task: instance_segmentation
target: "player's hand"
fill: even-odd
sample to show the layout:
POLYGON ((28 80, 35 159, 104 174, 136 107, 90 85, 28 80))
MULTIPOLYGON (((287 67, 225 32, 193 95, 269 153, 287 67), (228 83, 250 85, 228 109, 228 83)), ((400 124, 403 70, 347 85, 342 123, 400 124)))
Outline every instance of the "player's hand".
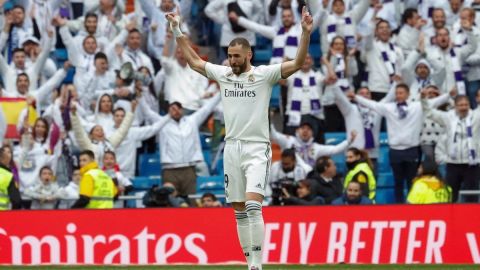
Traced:
POLYGON ((165 14, 166 18, 170 24, 171 26, 171 27, 175 28, 175 27, 179 26, 180 22, 180 11, 178 7, 176 10, 176 12, 172 12, 165 14))
POLYGON ((302 10, 302 16, 301 23, 303 32, 305 32, 309 35, 312 31, 313 27, 313 19, 306 6, 304 6, 302 10))

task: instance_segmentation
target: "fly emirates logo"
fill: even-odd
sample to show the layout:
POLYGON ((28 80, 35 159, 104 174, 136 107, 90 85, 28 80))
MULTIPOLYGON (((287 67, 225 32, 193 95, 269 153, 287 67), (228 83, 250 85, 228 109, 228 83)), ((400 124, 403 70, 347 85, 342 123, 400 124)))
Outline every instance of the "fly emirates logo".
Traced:
POLYGON ((256 96, 256 92, 251 90, 244 89, 244 84, 242 83, 235 82, 233 86, 234 89, 224 89, 224 97, 227 98, 255 98, 256 96))

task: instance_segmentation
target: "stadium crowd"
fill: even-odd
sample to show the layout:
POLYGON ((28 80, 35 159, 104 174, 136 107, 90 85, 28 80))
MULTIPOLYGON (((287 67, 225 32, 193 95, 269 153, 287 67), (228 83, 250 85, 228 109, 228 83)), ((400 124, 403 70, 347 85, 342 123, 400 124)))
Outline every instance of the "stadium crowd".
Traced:
MULTIPOLYGON (((190 37, 193 48, 211 62, 228 65, 226 50, 231 38, 244 37, 252 44, 254 65, 280 63, 295 56, 301 30, 299 21, 302 7, 307 5, 313 17, 316 31, 312 35, 310 52, 300 71, 278 85, 272 95, 271 122, 271 139, 281 153, 271 167, 266 203, 274 205, 373 204, 376 200, 380 164, 388 154, 394 203, 442 203, 459 201, 459 190, 479 190, 480 172, 480 62, 480 0, 203 0, 199 1, 185 0, 0 0, 0 74, 2 83, 0 101, 0 209, 32 209, 133 207, 132 203, 112 199, 124 195, 144 193, 139 207, 155 207, 222 206, 221 199, 223 180, 222 157, 224 127, 220 95, 235 95, 239 99, 250 93, 221 91, 216 84, 189 68, 181 50, 177 49, 165 16, 167 12, 179 12, 183 18, 182 31, 190 37), (154 164, 140 161, 143 157, 152 157, 158 170, 148 177, 159 186, 139 186, 146 176, 136 164, 154 164), (344 140, 334 144, 328 142, 329 134, 345 133, 344 140), (331 156, 344 155, 345 171, 337 171, 338 163, 331 156), (386 131, 389 151, 381 151, 381 134, 386 131), (218 179, 208 182, 199 185, 199 179, 218 179)), ((478 202, 478 195, 464 196, 465 202, 478 202)))

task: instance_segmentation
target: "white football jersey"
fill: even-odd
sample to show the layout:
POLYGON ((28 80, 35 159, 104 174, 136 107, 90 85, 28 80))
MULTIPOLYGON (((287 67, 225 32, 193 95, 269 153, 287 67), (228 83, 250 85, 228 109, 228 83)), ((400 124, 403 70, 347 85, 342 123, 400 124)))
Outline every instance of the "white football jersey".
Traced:
POLYGON ((254 67, 238 76, 233 73, 230 67, 207 63, 205 66, 207 77, 218 82, 220 86, 226 131, 226 140, 233 139, 258 142, 270 142, 269 135, 268 111, 272 88, 281 78, 281 64, 254 67))

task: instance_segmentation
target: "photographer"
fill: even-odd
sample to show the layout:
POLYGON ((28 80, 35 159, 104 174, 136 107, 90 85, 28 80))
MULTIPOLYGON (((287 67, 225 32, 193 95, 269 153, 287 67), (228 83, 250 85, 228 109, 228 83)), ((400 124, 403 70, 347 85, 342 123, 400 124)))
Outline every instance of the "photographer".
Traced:
POLYGON ((282 200, 284 205, 322 205, 326 203, 323 198, 317 195, 312 191, 312 187, 313 183, 309 180, 301 180, 296 183, 296 195, 289 192, 286 188, 282 188, 282 200))
POLYGON ((188 205, 183 198, 177 196, 178 194, 173 184, 168 182, 165 182, 162 187, 154 186, 144 195, 143 200, 143 204, 147 207, 188 207, 188 205))

